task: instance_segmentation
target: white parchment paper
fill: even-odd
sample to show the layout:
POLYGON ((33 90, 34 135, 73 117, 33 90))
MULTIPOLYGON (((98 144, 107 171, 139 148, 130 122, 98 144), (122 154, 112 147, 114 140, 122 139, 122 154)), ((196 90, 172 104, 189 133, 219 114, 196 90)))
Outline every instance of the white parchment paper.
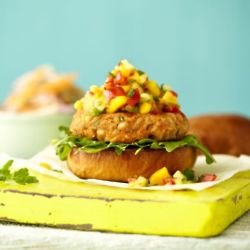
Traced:
MULTIPOLYGON (((199 156, 195 164, 194 169, 196 175, 199 176, 203 174, 208 173, 216 174, 217 178, 215 181, 188 184, 172 185, 157 186, 143 187, 138 187, 138 189, 159 190, 185 190, 183 189, 199 191, 211 187, 228 179, 240 172, 250 170, 250 156, 242 155, 240 157, 236 157, 227 155, 214 155, 216 162, 210 165, 206 164, 204 156, 199 156)), ((12 159, 14 160, 13 168, 17 168, 26 167, 33 170, 43 174, 52 176, 61 179, 76 182, 80 182, 93 184, 104 185, 122 188, 129 188, 127 183, 113 182, 109 181, 105 181, 93 179, 81 179, 74 175, 67 167, 66 162, 61 162, 56 155, 53 146, 49 146, 29 160, 11 158, 11 157, 3 153, 0 153, 0 166, 4 164, 7 160, 12 159), (41 162, 43 164, 48 164, 52 169, 48 169, 41 166, 41 162)))

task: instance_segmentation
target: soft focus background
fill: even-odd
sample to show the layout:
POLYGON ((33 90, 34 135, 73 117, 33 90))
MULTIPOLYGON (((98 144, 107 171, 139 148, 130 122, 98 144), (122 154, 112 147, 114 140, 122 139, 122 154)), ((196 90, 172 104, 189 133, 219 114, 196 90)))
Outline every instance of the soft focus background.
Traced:
POLYGON ((51 64, 61 71, 74 71, 79 73, 79 85, 86 89, 91 84, 102 84, 107 74, 120 59, 126 58, 143 70, 160 83, 167 82, 178 92, 183 109, 188 115, 192 115, 206 112, 236 112, 250 116, 250 0, 128 0, 124 1, 110 0, 0 0, 0 99, 3 100, 10 90, 12 81, 21 74, 41 64, 51 64))

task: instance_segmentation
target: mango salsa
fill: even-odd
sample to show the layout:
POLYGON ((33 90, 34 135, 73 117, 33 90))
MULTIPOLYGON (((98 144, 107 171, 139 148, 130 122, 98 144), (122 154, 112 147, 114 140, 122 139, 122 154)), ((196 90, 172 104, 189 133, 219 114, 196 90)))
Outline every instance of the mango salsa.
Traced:
POLYGON ((141 114, 146 114, 150 113, 155 114, 159 114, 169 112, 175 113, 180 112, 180 107, 178 103, 178 97, 176 93, 171 90, 170 86, 163 84, 161 86, 154 80, 150 80, 146 73, 136 68, 126 60, 121 60, 108 75, 104 84, 99 87, 95 85, 91 86, 89 91, 85 95, 82 101, 76 102, 75 109, 79 111, 83 109, 91 115, 99 115, 103 113, 125 112, 132 113, 137 112, 141 114))

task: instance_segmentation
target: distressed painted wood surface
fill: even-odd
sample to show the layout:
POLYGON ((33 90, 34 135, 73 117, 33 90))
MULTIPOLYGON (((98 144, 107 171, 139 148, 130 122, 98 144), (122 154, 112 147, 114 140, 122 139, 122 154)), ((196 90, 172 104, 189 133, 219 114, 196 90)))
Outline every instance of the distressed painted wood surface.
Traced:
POLYGON ((11 185, 3 183, 0 184, 0 220, 8 222, 21 223, 71 229, 85 230, 90 231, 99 231, 163 235, 202 237, 207 237, 217 235, 223 232, 225 228, 247 211, 250 207, 249 196, 250 198, 250 172, 241 173, 226 181, 218 185, 200 192, 190 191, 154 191, 125 189, 63 181, 47 176, 43 176, 35 173, 40 180, 38 184, 24 185, 11 185))
POLYGON ((219 236, 206 239, 200 239, 188 237, 155 236, 131 234, 107 233, 82 231, 59 229, 55 229, 43 227, 39 227, 18 225, 6 225, 0 224, 0 238, 1 242, 0 246, 0 250, 13 249, 24 250, 28 249, 45 250, 64 250, 93 249, 91 250, 100 249, 119 250, 117 249, 140 250, 144 249, 151 250, 159 249, 176 250, 201 250, 209 250, 213 249, 220 250, 250 250, 250 244, 249 236, 250 228, 250 212, 249 212, 234 223, 219 236))

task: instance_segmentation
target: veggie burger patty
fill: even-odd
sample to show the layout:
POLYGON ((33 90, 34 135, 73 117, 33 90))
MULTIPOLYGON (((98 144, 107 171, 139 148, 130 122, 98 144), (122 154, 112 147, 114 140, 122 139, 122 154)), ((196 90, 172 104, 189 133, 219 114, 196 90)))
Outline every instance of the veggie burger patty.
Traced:
POLYGON ((139 114, 123 113, 103 114, 96 116, 91 116, 80 111, 78 111, 74 116, 70 129, 74 136, 85 137, 102 141, 117 142, 130 143, 145 138, 151 138, 159 141, 166 140, 175 140, 184 137, 189 128, 187 119, 182 113, 165 113, 156 115, 152 114, 139 114))

